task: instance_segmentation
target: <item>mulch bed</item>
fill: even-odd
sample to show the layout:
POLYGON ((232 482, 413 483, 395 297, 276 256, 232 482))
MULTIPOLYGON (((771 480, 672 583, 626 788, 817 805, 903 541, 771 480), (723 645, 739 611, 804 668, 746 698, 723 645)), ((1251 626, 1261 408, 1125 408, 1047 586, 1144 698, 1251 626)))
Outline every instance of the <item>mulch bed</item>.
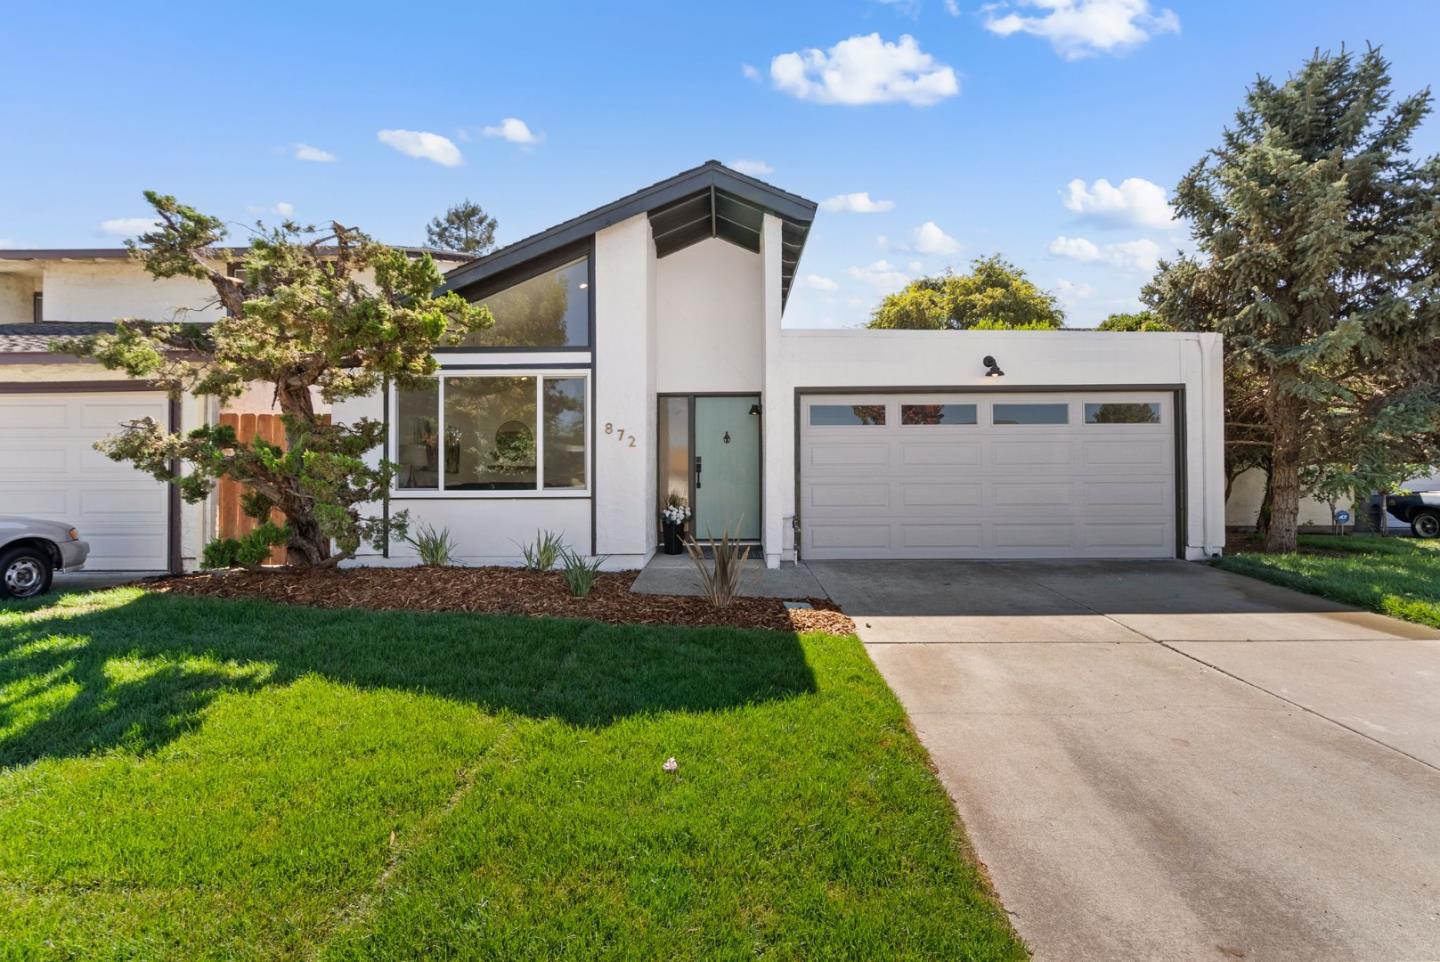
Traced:
POLYGON ((811 610, 785 608, 781 600, 769 598, 739 598, 724 608, 713 607, 704 598, 632 593, 629 589, 639 572, 601 573, 587 598, 572 598, 559 573, 500 567, 425 567, 379 568, 359 567, 301 573, 283 570, 210 572, 165 578, 144 583, 148 590, 165 593, 247 599, 253 598, 308 607, 479 613, 574 618, 625 624, 734 627, 847 634, 855 632, 853 621, 827 599, 803 599, 813 606, 811 610))

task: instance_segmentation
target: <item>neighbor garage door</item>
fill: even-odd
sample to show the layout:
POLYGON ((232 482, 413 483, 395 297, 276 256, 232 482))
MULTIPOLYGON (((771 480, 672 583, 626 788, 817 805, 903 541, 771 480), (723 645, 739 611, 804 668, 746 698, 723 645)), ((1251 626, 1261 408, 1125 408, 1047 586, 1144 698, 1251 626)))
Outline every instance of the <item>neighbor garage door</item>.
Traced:
POLYGON ((1171 393, 1094 393, 1028 394, 807 395, 800 399, 800 550, 805 559, 915 558, 1174 558, 1176 525, 1175 428, 1171 393))
POLYGON ((167 426, 169 404, 164 394, 144 392, 34 394, 0 393, 0 513, 49 519, 75 525, 92 548, 86 570, 160 570, 168 567, 169 501, 168 486, 126 464, 112 461, 92 448, 97 439, 118 432, 123 422, 148 416, 167 426))

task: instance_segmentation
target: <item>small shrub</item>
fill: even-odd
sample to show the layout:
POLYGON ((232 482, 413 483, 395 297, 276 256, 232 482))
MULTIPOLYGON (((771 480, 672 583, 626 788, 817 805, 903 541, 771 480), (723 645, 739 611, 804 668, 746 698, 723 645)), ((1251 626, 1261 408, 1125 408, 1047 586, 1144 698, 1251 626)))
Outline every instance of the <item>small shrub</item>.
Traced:
POLYGON ((740 593, 744 562, 748 559, 750 546, 730 541, 728 529, 723 531, 718 543, 713 538, 708 541, 713 557, 713 563, 707 563, 700 545, 693 539, 686 542, 686 548, 700 576, 704 595, 714 607, 721 608, 728 606, 740 593))
POLYGON ((458 547, 447 528, 443 528, 438 531, 430 524, 426 523, 420 526, 414 536, 407 536, 404 540, 417 550, 422 566, 448 566, 454 563, 453 557, 458 547))
POLYGON ((524 568, 533 571, 552 571, 562 555, 567 549, 561 536, 553 531, 538 531, 534 543, 520 545, 524 568))
POLYGON ((250 568, 266 562, 273 547, 286 544, 289 538, 288 528, 266 521, 241 538, 217 538, 206 545, 202 552, 201 567, 209 569, 250 568))
POLYGON ((589 595, 607 556, 596 557, 587 560, 569 549, 562 549, 560 556, 560 561, 562 568, 562 575, 572 596, 582 598, 589 595))

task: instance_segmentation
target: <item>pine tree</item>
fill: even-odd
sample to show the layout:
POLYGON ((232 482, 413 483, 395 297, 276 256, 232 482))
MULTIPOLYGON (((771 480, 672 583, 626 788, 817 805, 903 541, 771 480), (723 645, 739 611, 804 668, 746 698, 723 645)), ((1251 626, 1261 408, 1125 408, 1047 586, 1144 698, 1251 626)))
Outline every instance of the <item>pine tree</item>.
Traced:
POLYGON ((1283 85, 1257 78, 1218 148, 1194 166, 1177 186, 1176 210, 1190 221, 1199 256, 1165 264, 1147 291, 1147 303, 1176 328, 1218 331, 1226 336, 1227 385, 1238 385, 1243 397, 1227 401, 1227 432, 1233 444, 1256 446, 1269 471, 1270 516, 1265 540, 1267 551, 1294 551, 1299 500, 1308 483, 1333 488, 1337 465, 1349 465, 1356 486, 1393 474, 1399 465, 1424 460, 1440 427, 1440 375, 1434 364, 1440 339, 1440 158, 1412 158, 1410 142, 1432 105, 1428 89, 1393 103, 1388 64, 1374 48, 1357 57, 1343 50, 1337 55, 1317 52, 1283 85))
POLYGON ((482 207, 467 198, 459 204, 452 206, 441 216, 432 219, 426 229, 428 244, 435 249, 476 255, 483 255, 494 248, 498 221, 485 212, 482 207))

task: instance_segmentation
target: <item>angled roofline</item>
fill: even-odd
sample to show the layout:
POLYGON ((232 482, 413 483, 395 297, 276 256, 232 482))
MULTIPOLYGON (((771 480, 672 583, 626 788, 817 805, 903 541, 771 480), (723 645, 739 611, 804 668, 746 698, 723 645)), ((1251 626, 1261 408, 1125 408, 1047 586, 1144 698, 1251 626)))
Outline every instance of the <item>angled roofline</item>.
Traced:
POLYGON ((708 189, 722 190, 808 230, 818 206, 815 202, 729 168, 714 159, 702 164, 540 232, 522 239, 447 272, 442 291, 459 291, 548 253, 568 246, 622 221, 708 189))

